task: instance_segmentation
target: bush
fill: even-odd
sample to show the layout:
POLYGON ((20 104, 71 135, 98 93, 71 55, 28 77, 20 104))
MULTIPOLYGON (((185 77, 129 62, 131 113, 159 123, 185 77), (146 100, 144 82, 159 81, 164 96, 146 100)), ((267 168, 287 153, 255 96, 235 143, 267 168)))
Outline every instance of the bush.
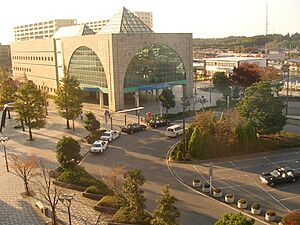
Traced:
POLYGON ((300 224, 300 212, 292 212, 286 215, 282 218, 282 223, 285 225, 291 225, 300 224))
POLYGON ((58 168, 54 170, 50 170, 49 175, 51 178, 57 179, 63 171, 63 168, 62 167, 58 167, 58 168))
POLYGON ((99 190, 98 194, 107 194, 108 192, 108 188, 105 184, 100 181, 96 179, 85 171, 82 167, 78 166, 75 167, 71 169, 65 169, 57 179, 57 180, 62 182, 67 183, 73 184, 85 187, 94 186, 99 190))
POLYGON ((90 144, 93 144, 95 141, 99 140, 102 135, 106 130, 104 129, 100 130, 98 130, 93 133, 93 134, 86 137, 86 142, 90 144))
POLYGON ((275 216, 276 214, 273 210, 269 210, 265 213, 270 216, 275 216))
POLYGON ((193 180, 193 182, 198 183, 200 182, 200 180, 196 178, 196 179, 193 180))
POLYGON ((114 196, 106 195, 108 196, 104 196, 97 204, 99 206, 107 207, 112 208, 119 209, 126 204, 126 201, 124 197, 113 195, 114 196))
POLYGON ((85 192, 93 194, 102 194, 102 192, 97 186, 93 185, 91 186, 90 186, 87 188, 86 188, 85 192))
POLYGON ((250 207, 256 210, 260 209, 261 207, 261 205, 257 203, 255 203, 250 207))
MULTIPOLYGON (((130 211, 128 211, 128 208, 124 207, 122 207, 115 213, 112 219, 113 222, 120 223, 134 224, 135 223, 132 219, 130 215, 130 211)), ((144 219, 137 224, 141 225, 150 225, 151 215, 145 211, 144 214, 144 219)))

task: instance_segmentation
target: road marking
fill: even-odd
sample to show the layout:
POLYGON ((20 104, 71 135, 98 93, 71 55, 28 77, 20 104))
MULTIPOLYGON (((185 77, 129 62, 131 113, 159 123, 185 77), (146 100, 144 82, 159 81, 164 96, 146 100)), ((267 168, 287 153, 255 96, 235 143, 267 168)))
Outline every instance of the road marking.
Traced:
POLYGON ((299 185, 294 185, 286 187, 279 188, 273 189, 267 192, 273 192, 287 189, 296 187, 300 187, 300 183, 299 185))
POLYGON ((292 196, 294 197, 289 197, 281 199, 278 200, 280 201, 284 201, 297 198, 300 198, 300 196, 292 196))
POLYGON ((240 168, 233 163, 233 161, 230 161, 230 162, 235 168, 239 170, 240 168))
POLYGON ((197 167, 193 165, 193 167, 202 178, 206 181, 209 179, 206 179, 202 173, 196 168, 197 167))
POLYGON ((272 164, 278 167, 280 167, 280 165, 274 162, 266 157, 263 157, 264 159, 268 161, 272 164))
POLYGON ((271 194, 268 192, 262 187, 258 184, 256 185, 260 188, 267 194, 276 202, 286 210, 289 212, 290 212, 290 209, 288 208, 276 198, 271 194))

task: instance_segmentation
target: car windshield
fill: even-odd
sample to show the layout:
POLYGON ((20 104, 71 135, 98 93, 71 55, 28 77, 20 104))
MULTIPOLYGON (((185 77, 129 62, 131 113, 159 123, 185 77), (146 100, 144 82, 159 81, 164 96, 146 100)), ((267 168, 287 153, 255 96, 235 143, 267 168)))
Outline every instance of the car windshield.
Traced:
POLYGON ((274 171, 270 172, 271 175, 275 177, 278 177, 279 176, 279 172, 276 170, 272 170, 274 171))
POLYGON ((102 145, 100 144, 94 144, 93 147, 102 147, 102 145))
POLYGON ((110 134, 108 133, 103 133, 102 137, 103 136, 110 136, 110 134))
POLYGON ((173 129, 169 128, 166 130, 169 132, 173 132, 173 129))

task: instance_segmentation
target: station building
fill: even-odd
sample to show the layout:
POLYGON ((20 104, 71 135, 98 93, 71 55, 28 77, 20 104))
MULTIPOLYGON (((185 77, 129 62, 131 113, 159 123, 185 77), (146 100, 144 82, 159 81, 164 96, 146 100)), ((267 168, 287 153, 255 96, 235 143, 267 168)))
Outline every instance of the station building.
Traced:
POLYGON ((63 69, 65 65, 69 75, 76 77, 80 83, 82 90, 95 94, 99 100, 101 108, 107 108, 112 111, 124 110, 124 94, 129 93, 134 94, 137 108, 139 104, 139 93, 144 91, 170 88, 176 85, 182 85, 186 97, 192 97, 193 68, 192 63, 192 33, 155 33, 137 17, 124 7, 97 34, 86 25, 79 25, 60 28, 50 39, 15 42, 11 44, 13 76, 25 76, 41 88, 47 86, 51 95, 56 93, 58 82, 64 77, 63 69))

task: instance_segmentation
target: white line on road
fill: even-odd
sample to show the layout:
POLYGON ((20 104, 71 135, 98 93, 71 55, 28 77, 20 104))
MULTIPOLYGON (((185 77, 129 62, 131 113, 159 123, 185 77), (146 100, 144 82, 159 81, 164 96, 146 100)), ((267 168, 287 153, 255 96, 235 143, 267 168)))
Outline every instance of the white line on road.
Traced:
POLYGON ((279 199, 279 201, 284 201, 293 199, 300 198, 300 195, 296 196, 288 197, 287 198, 279 199))
POLYGON ((300 183, 299 185, 296 185, 285 187, 273 189, 267 192, 272 192, 279 191, 291 188, 300 187, 300 183))
POLYGON ((290 209, 288 208, 276 198, 271 194, 268 192, 262 187, 258 184, 256 185, 260 188, 266 193, 276 202, 286 210, 289 212, 290 212, 290 209))
POLYGON ((263 157, 264 159, 268 161, 272 164, 278 167, 280 167, 280 165, 274 162, 266 157, 263 157))
POLYGON ((230 162, 235 168, 239 170, 240 168, 233 163, 233 161, 230 161, 230 162))

